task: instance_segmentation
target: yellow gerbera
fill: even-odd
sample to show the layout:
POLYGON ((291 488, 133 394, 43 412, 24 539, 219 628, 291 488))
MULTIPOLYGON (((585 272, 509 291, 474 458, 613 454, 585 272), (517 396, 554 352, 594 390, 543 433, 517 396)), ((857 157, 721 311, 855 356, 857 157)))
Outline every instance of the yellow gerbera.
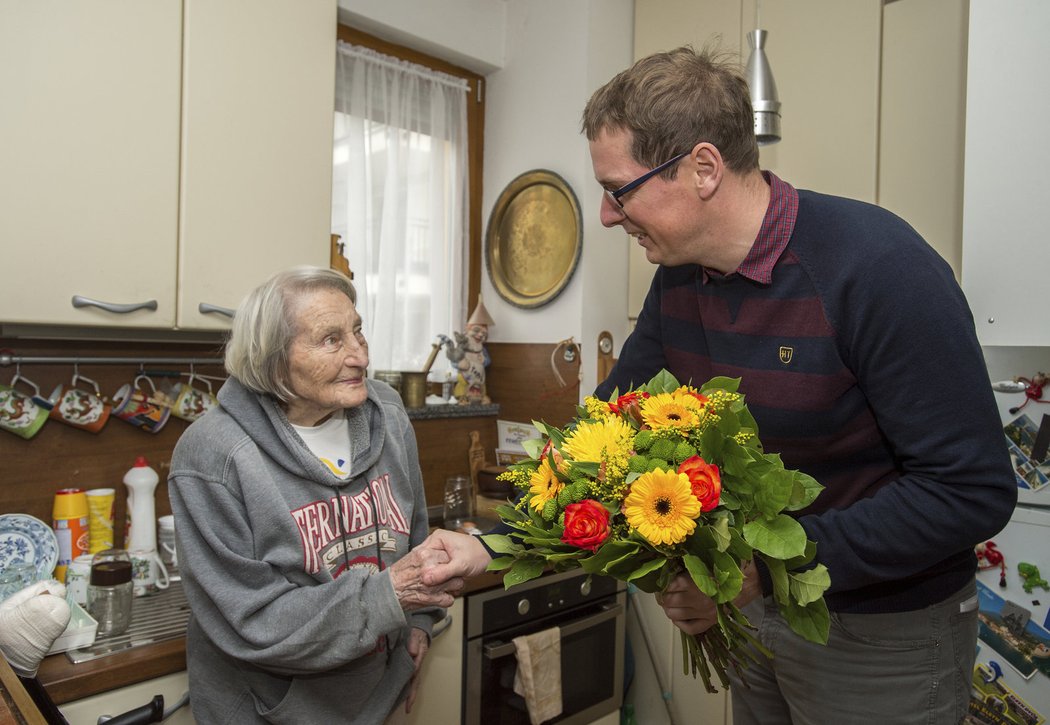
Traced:
POLYGON ((565 486, 557 477, 545 457, 531 477, 530 484, 530 506, 535 509, 541 511, 546 503, 550 500, 555 499, 565 486))
POLYGON ((704 404, 692 394, 676 391, 672 393, 661 393, 642 400, 641 411, 644 422, 653 430, 665 430, 669 429, 682 430, 693 429, 699 425, 704 408, 704 404))
POLYGON ((626 456, 630 452, 634 435, 634 429, 620 417, 611 417, 593 422, 581 422, 565 440, 561 450, 572 460, 600 463, 619 454, 626 456))
POLYGON ((701 512, 700 503, 692 493, 690 482, 686 475, 659 469, 641 475, 632 484, 630 493, 625 499, 623 509, 629 525, 654 545, 682 543, 694 530, 696 525, 695 519, 701 512))

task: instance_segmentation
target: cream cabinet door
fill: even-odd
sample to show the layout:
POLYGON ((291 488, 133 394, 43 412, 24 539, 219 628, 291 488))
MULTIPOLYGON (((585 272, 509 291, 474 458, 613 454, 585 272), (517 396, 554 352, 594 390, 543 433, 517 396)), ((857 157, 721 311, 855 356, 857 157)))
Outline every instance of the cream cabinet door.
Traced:
POLYGON ((430 648, 423 662, 421 678, 413 708, 407 719, 409 725, 435 725, 460 722, 464 640, 464 599, 457 598, 452 607, 447 610, 449 616, 448 625, 432 640, 430 648))
POLYGON ((279 0, 262 4, 254 0, 186 0, 183 83, 183 135, 179 250, 178 326, 185 328, 227 328, 228 317, 202 311, 201 304, 234 310, 248 291, 276 271, 295 264, 327 265, 329 257, 336 22, 336 0, 279 0))
POLYGON ((108 0, 104 3, 0 0, 0 93, 4 97, 0 121, 0 256, 4 273, 0 291, 0 322, 170 327, 174 322, 179 146, 180 68, 182 25, 181 0, 108 0), (153 308, 121 313, 92 306, 74 307, 73 296, 129 307, 152 301, 153 308))

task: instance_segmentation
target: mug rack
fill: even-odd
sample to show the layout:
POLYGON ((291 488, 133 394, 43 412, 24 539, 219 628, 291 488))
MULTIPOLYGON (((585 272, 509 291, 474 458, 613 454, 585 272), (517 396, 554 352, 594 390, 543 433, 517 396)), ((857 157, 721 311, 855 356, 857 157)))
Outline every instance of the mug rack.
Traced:
POLYGON ((100 365, 137 365, 141 367, 147 365, 223 365, 223 358, 169 357, 102 357, 80 356, 20 356, 7 353, 0 353, 0 366, 41 364, 100 365))

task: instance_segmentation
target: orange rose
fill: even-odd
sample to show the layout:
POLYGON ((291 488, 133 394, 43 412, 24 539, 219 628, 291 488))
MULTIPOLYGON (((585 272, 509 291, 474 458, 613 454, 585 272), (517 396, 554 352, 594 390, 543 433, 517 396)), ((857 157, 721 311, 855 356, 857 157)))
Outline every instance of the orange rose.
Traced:
POLYGON ((677 471, 686 475, 690 482, 693 494, 699 501, 703 512, 710 511, 718 505, 721 491, 720 471, 717 466, 708 463, 699 456, 694 456, 682 462, 677 471))
POLYGON ((564 526, 561 542, 594 552, 608 537, 610 533, 609 522, 609 513, 603 505, 597 501, 590 499, 586 499, 578 503, 569 504, 565 507, 564 526))
POLYGON ((635 391, 619 396, 615 403, 609 403, 609 407, 611 412, 617 415, 627 415, 642 424, 642 417, 640 411, 640 405, 641 401, 649 397, 649 393, 641 391, 635 391))

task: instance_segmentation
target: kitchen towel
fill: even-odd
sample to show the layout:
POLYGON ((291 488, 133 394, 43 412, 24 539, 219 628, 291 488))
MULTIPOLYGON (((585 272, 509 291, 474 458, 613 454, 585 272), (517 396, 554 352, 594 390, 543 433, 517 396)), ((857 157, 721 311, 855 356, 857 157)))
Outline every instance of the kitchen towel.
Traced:
POLYGON ((530 719, 532 725, 538 725, 561 714, 563 709, 561 683, 561 633, 557 626, 533 634, 517 637, 512 640, 516 650, 518 664, 513 691, 525 699, 530 719))

